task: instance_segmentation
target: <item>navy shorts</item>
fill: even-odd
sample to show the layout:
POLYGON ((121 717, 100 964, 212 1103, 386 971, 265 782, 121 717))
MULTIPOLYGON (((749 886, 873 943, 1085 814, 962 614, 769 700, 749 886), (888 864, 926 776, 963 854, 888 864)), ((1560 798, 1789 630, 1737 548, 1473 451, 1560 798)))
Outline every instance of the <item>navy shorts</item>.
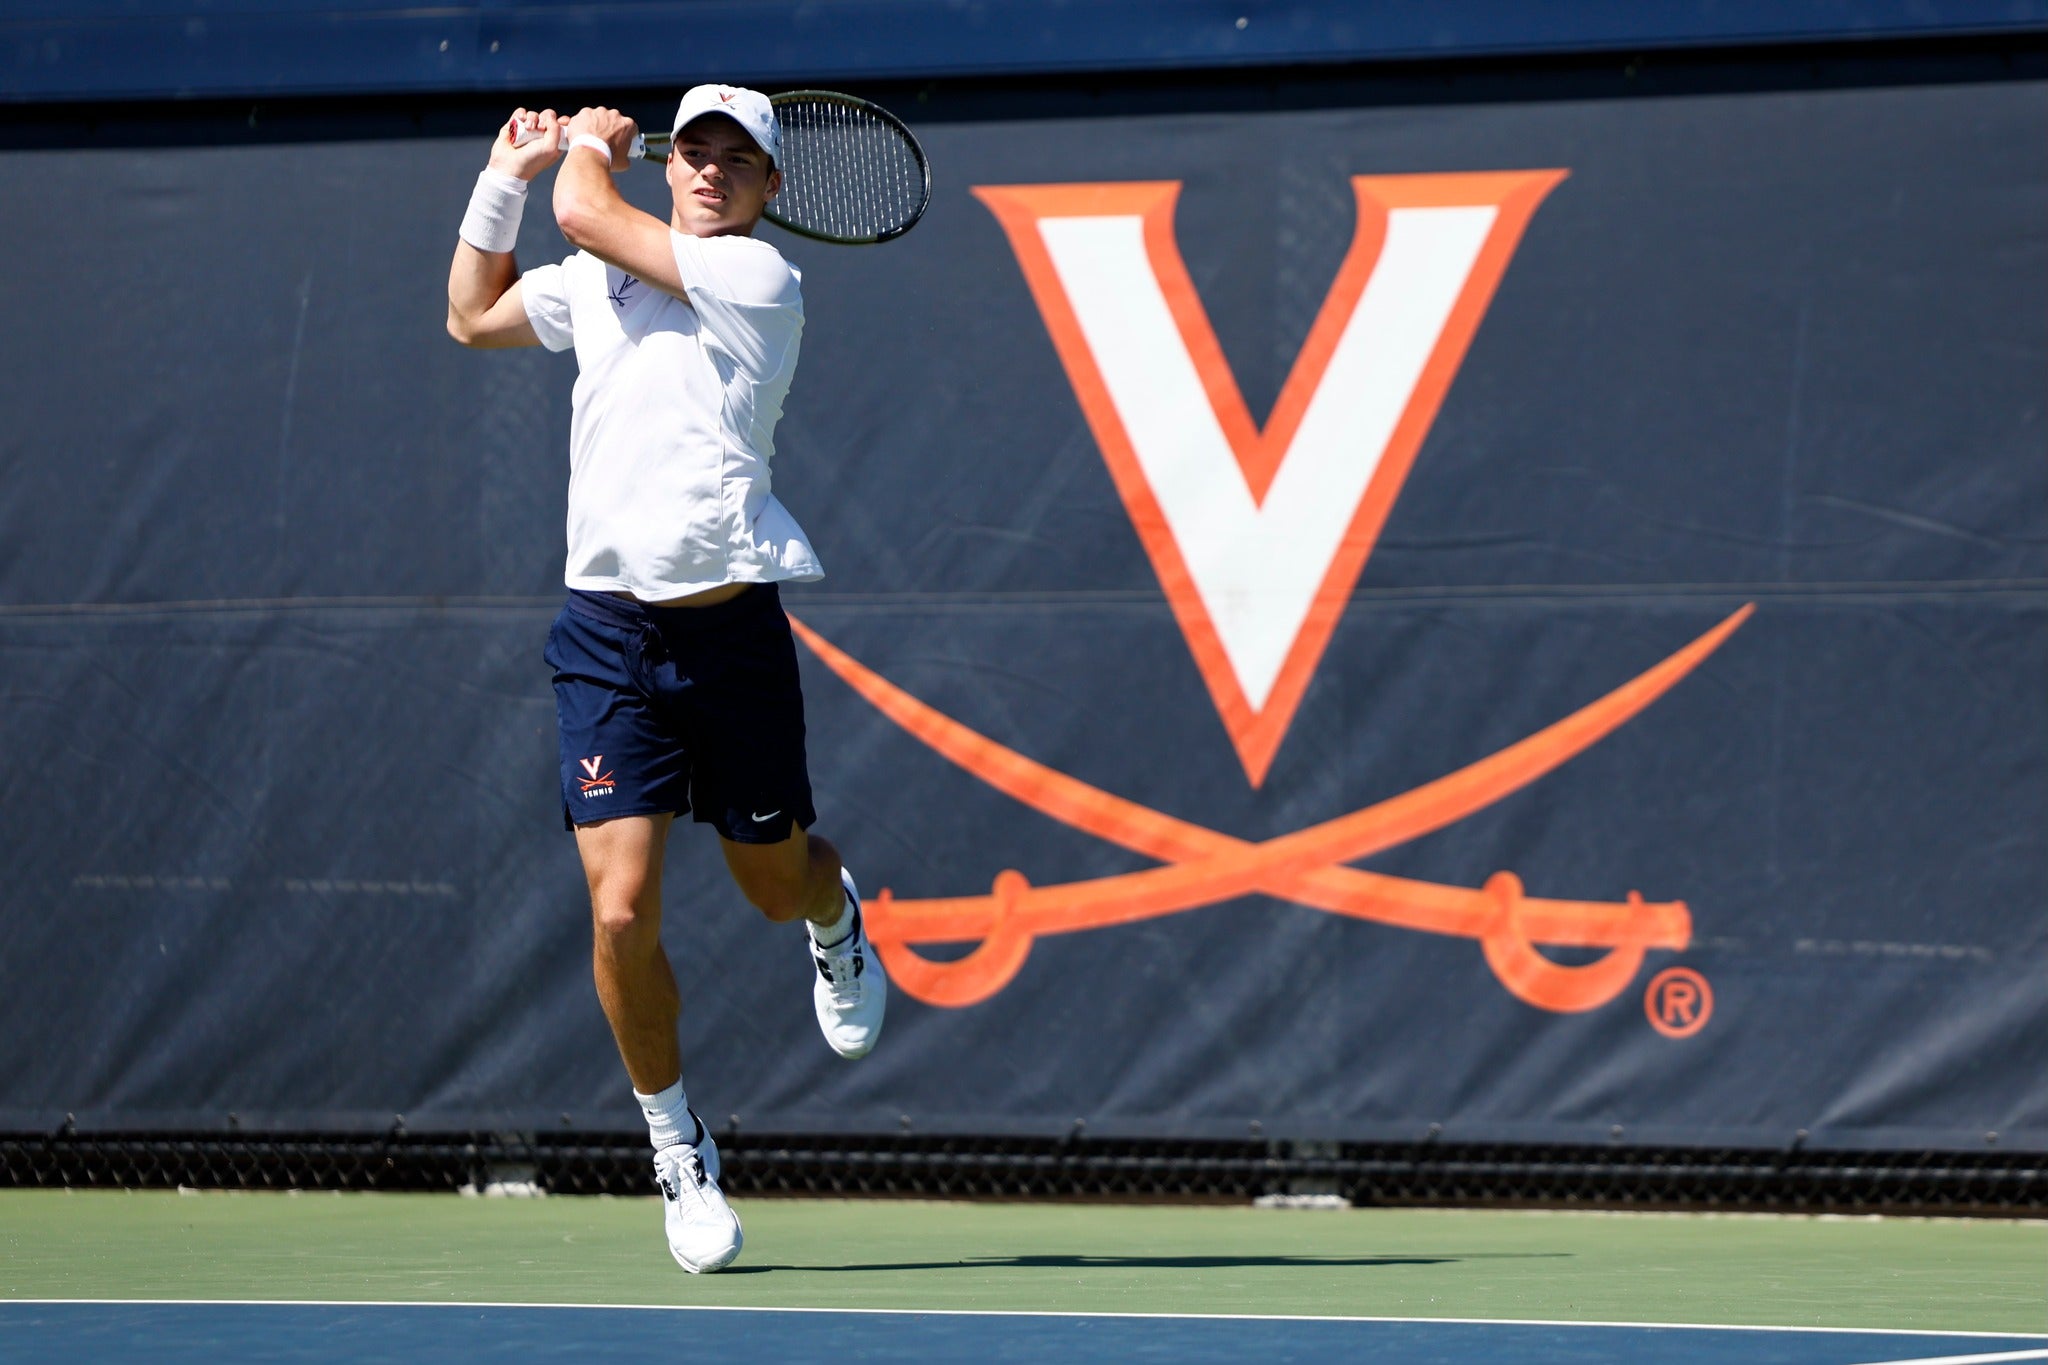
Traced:
POLYGON ((806 763, 803 707, 793 638, 775 586, 767 583, 714 606, 662 608, 604 594, 574 591, 551 629, 544 657, 554 670, 565 826, 585 824, 621 816, 688 812, 737 843, 774 844, 816 821, 806 763))

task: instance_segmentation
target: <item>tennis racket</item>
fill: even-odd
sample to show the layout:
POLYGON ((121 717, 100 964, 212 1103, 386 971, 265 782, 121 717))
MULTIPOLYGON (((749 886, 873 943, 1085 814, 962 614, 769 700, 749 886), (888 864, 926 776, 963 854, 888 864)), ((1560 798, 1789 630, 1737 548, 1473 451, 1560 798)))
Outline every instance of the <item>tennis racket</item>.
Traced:
MULTIPOLYGON (((798 90, 769 97, 782 129, 781 190, 767 207, 766 218, 789 231, 822 242, 851 245, 882 243, 905 234, 919 221, 930 199, 930 167, 915 137, 900 119, 874 103, 841 92, 798 90)), ((630 152, 634 158, 666 163, 672 135, 655 132, 637 137, 630 152)))

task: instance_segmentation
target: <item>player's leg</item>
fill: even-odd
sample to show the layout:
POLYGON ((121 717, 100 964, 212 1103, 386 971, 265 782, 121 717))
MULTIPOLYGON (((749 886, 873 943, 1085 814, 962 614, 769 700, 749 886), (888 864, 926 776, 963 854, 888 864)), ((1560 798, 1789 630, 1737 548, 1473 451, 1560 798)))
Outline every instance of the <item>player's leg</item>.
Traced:
POLYGON ((644 621, 628 607, 596 595, 578 594, 558 618, 548 643, 560 728, 562 797, 565 820, 574 830, 590 896, 593 930, 593 973, 600 1002, 649 1127, 655 1177, 663 1195, 666 1237, 674 1260, 691 1272, 721 1269, 739 1255, 741 1226, 718 1189, 719 1161, 715 1144, 690 1108, 681 1080, 677 982, 661 942, 661 882, 666 838, 676 812, 687 810, 688 751, 666 724, 641 685, 644 621))
POLYGON ((773 922, 806 921, 817 978, 813 1006, 827 1043, 848 1059, 866 1055, 878 1038, 886 1005, 887 981, 864 936, 856 887, 832 843, 805 833, 816 822, 807 764, 804 708, 794 641, 775 586, 761 585, 714 608, 672 611, 672 651, 694 682, 687 699, 693 751, 690 799, 695 820, 714 825, 735 882, 745 897, 773 922))
POLYGON ((852 1060, 865 1056, 877 1042, 886 1012, 887 982, 866 938, 857 887, 830 843, 794 824, 787 838, 772 844, 738 842, 722 831, 720 844, 736 884, 747 899, 772 921, 804 920, 817 977, 813 984, 814 1011, 825 1039, 837 1054, 852 1060))
POLYGON ((665 814, 623 817, 575 827, 575 836, 589 891, 593 921, 593 970, 598 996, 635 1092, 654 1094, 674 1086, 682 1076, 677 1024, 680 1003, 673 972, 660 940, 663 849, 673 816, 665 814))

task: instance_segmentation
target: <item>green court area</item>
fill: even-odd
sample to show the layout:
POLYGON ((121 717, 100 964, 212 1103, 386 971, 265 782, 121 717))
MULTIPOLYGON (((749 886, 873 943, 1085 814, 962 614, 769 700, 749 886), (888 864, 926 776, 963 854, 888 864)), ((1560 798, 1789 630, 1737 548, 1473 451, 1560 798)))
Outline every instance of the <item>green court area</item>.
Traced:
POLYGON ((742 1201, 747 1247, 739 1263, 722 1274, 692 1278, 668 1260, 652 1198, 465 1199, 447 1195, 269 1194, 0 1190, 0 1298, 384 1301, 1459 1318, 1870 1328, 2023 1333, 2048 1332, 2048 1223, 1753 1216, 783 1200, 742 1201))

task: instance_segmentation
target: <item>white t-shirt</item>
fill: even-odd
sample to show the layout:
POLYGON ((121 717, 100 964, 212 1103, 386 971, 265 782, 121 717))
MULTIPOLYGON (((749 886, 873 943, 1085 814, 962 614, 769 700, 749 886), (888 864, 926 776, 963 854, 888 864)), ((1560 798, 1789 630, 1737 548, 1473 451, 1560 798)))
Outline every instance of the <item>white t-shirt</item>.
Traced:
POLYGON ((573 393, 565 582, 573 589, 628 592, 649 601, 673 599, 732 582, 818 579, 824 573, 801 528, 770 492, 773 435, 797 362, 803 319, 799 272, 770 244, 741 236, 698 237, 670 232, 688 304, 582 252, 520 276, 524 306, 541 344, 556 352, 574 345, 580 372, 573 393))

